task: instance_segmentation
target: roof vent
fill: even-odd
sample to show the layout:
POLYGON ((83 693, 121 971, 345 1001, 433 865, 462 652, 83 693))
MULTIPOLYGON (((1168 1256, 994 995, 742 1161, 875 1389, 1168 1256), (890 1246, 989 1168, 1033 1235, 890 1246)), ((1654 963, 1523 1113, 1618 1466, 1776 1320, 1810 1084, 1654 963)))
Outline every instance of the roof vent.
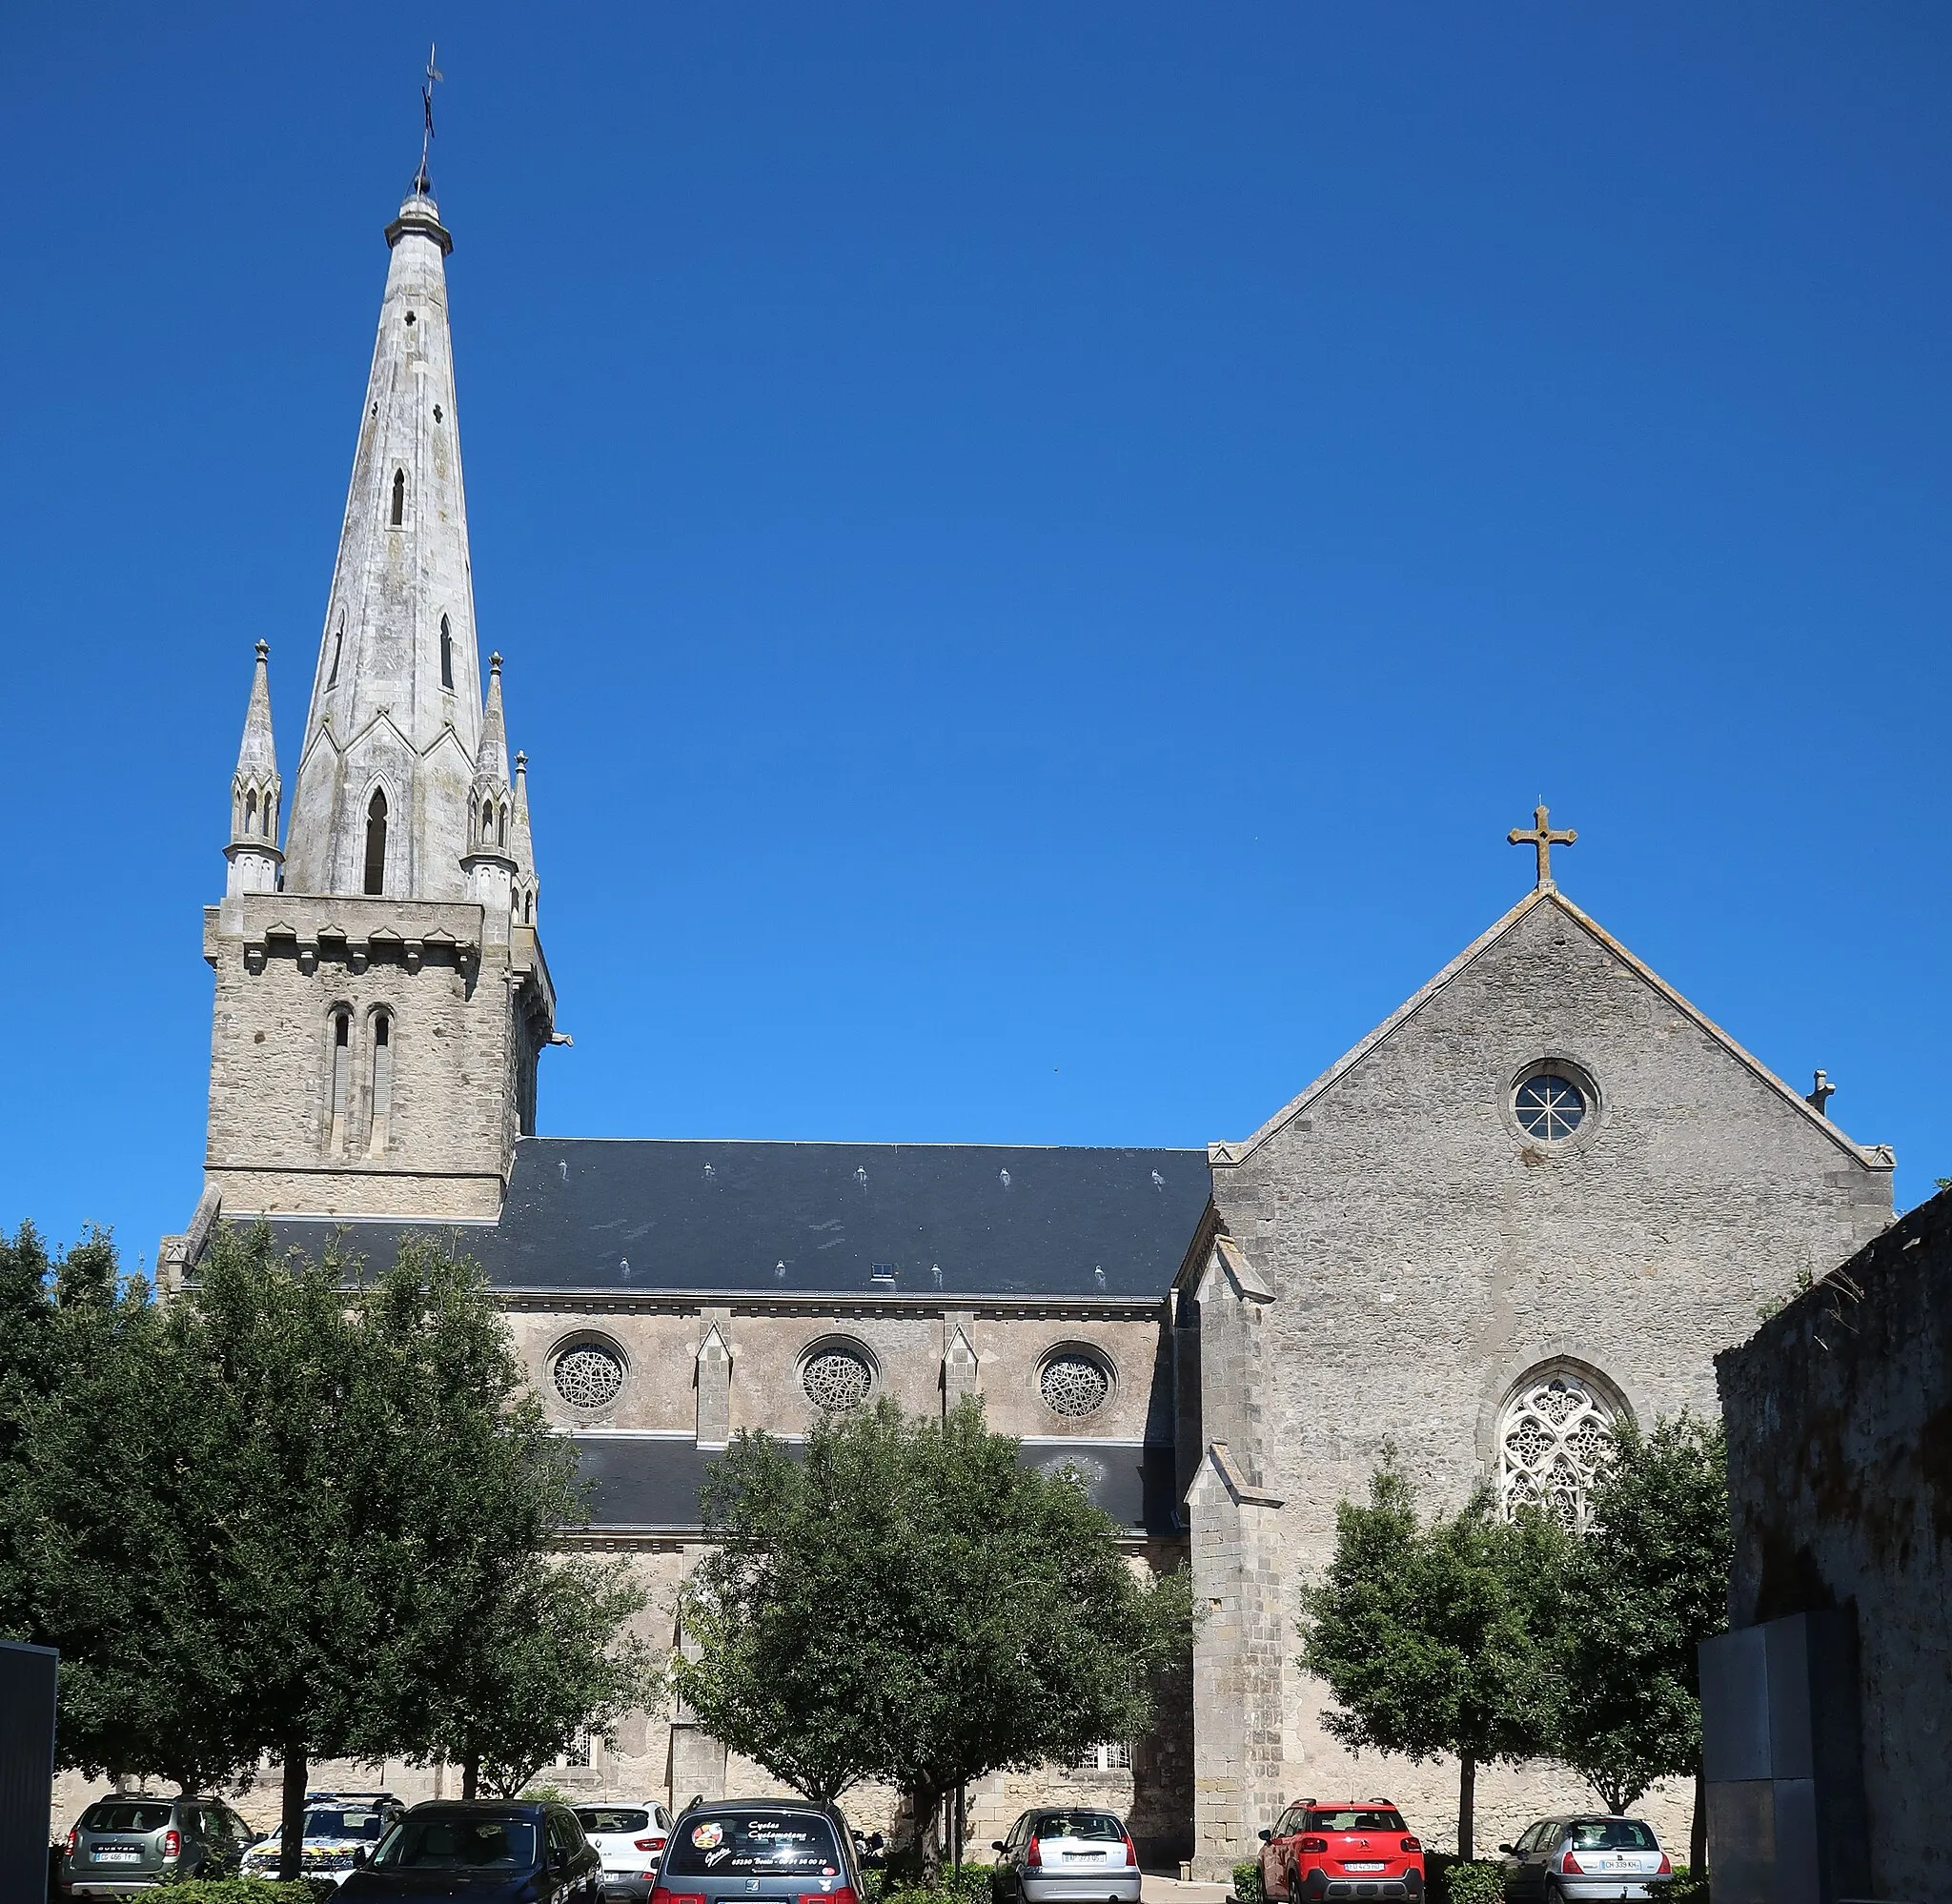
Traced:
POLYGON ((855 1173, 856 1181, 862 1187, 865 1188, 868 1179, 864 1166, 857 1166, 855 1173))
POLYGON ((999 1178, 1001 1185, 1006 1190, 1011 1186, 1011 1175, 1006 1167, 999 1171, 999 1178))
POLYGON ((1163 1191, 1166 1183, 1160 1172, 1155 1169, 1151 1171, 1151 1180, 1155 1190, 1163 1191))

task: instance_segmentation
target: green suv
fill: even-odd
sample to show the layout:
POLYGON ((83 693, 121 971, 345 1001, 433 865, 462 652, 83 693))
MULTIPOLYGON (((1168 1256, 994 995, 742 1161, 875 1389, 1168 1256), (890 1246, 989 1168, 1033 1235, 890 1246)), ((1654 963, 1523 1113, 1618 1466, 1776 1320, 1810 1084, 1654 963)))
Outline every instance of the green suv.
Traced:
POLYGON ((113 1795, 92 1803, 69 1833, 59 1867, 60 1895, 74 1898, 119 1896, 155 1887, 169 1878, 226 1876, 237 1871, 243 1852, 255 1836, 239 1816, 218 1799, 185 1796, 113 1795))

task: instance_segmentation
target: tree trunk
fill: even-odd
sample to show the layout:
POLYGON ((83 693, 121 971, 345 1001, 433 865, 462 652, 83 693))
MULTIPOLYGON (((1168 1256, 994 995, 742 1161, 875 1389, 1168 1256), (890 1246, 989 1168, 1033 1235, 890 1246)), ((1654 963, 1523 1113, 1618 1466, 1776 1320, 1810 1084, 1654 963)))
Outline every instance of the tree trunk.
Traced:
POLYGON ((480 1762, 478 1753, 470 1752, 463 1760, 461 1798, 465 1801, 472 1801, 478 1798, 480 1762))
POLYGON ((295 1881, 302 1875, 302 1841, 309 1770, 306 1745, 301 1736, 286 1740, 283 1750, 278 1877, 284 1881, 295 1881))
POLYGON ((1474 1858, 1474 1792, 1476 1762, 1474 1755, 1467 1753, 1460 1757, 1459 1777, 1458 1831, 1458 1856, 1468 1862, 1474 1858))
POLYGON ((925 1788, 915 1793, 917 1846, 921 1866, 920 1881, 925 1888, 934 1889, 940 1884, 943 1865, 942 1821, 943 1794, 925 1788))
POLYGON ((1707 1871, 1707 1825, 1705 1796, 1705 1771, 1698 1766, 1695 1781, 1695 1794, 1690 1835, 1690 1875, 1698 1882, 1707 1871))
POLYGON ((966 1815, 966 1786, 959 1780, 954 1798, 952 1835, 952 1853, 954 1869, 960 1873, 966 1856, 965 1843, 966 1815))

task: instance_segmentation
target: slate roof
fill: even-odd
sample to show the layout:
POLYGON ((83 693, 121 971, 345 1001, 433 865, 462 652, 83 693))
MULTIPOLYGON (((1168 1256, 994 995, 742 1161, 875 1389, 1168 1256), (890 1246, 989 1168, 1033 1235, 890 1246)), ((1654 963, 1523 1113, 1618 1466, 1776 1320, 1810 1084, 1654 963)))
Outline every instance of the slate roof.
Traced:
MULTIPOLYGON (((578 1434, 575 1438, 582 1478, 593 1482, 592 1533, 692 1530, 700 1526, 699 1491, 719 1451, 699 1448, 689 1436, 578 1434)), ((1174 1451, 1169 1447, 1068 1439, 1023 1442, 1020 1457, 1026 1465, 1049 1470, 1068 1464, 1084 1475, 1092 1502, 1131 1531, 1169 1535, 1174 1531, 1174 1451)))
POLYGON ((1210 1188, 1207 1154, 1198 1149, 523 1138, 518 1144, 507 1202, 494 1225, 285 1218, 273 1224, 279 1240, 316 1250, 328 1230, 343 1228, 352 1246, 376 1262, 388 1259, 403 1232, 456 1236, 499 1289, 596 1294, 763 1294, 825 1298, 883 1294, 1151 1299, 1168 1293, 1204 1215, 1210 1188))

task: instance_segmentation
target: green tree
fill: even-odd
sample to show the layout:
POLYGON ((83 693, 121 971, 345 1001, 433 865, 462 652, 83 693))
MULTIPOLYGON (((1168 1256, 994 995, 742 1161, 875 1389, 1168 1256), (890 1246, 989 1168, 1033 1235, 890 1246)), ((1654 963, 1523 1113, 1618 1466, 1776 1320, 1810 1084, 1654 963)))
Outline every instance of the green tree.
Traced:
POLYGON ((697 1570, 682 1609, 685 1653, 676 1667, 679 1689, 706 1728, 808 1796, 828 1800, 867 1776, 887 1779, 908 1795, 929 1870, 941 1857, 932 1821, 943 1799, 991 1771, 1072 1756, 1099 1739, 1137 1736, 1151 1724, 1157 1673, 1184 1659, 1192 1623, 1185 1574, 1143 1584, 1116 1547, 1117 1526, 1093 1506, 1076 1474, 1026 1469, 1015 1440, 988 1432, 978 1402, 964 1401, 942 1422, 907 1420, 886 1400, 872 1408, 821 1419, 798 1458, 766 1435, 740 1435, 707 1485, 706 1526, 721 1544, 697 1570))
POLYGON ((1585 1777, 1611 1811, 1625 1811, 1659 1777, 1694 1774, 1698 1789, 1692 1864, 1701 1869, 1705 1853, 1699 1790, 1701 1741, 1698 1648, 1701 1640, 1725 1629, 1731 1542, 1724 1434, 1719 1425, 1681 1413, 1643 1434, 1629 1421, 1616 1428, 1613 1449, 1590 1494, 1592 1530, 1573 1548, 1566 1578, 1568 1610, 1563 1646, 1566 1680, 1579 1691, 1565 1704, 1555 1754, 1585 1777))
POLYGON ((560 1551, 561 1534, 588 1524, 587 1490, 577 1478, 574 1448, 548 1427, 478 1266, 467 1258, 410 1241, 386 1271, 360 1287, 355 1317, 358 1347, 345 1427, 374 1512, 350 1561, 361 1585, 371 1686, 355 1702, 351 1731, 356 1755, 436 1758, 461 1765, 466 1796, 484 1779, 506 1796, 585 1731, 602 1734, 624 1711, 651 1702, 661 1684, 647 1650, 626 1629, 646 1601, 622 1562, 600 1563, 560 1551))
POLYGON ((1559 1686, 1553 1645, 1568 1538, 1556 1523, 1529 1509, 1505 1522, 1481 1493, 1455 1514, 1419 1527, 1412 1485, 1387 1450, 1366 1505, 1339 1504, 1336 1550, 1323 1580, 1304 1591, 1302 1668, 1325 1681, 1339 1709, 1325 1715, 1328 1730, 1352 1747, 1400 1753, 1420 1761, 1450 1752, 1459 1760, 1458 1855, 1474 1856, 1475 1774, 1480 1764, 1542 1755, 1556 1738, 1559 1686))
POLYGON ((98 1233, 51 1263, 29 1226, 0 1252, 6 1347, 0 1350, 0 1472, 9 1630, 59 1648, 62 1657, 57 1749, 61 1763, 90 1773, 161 1773, 187 1789, 207 1788, 236 1772, 254 1753, 232 1723, 239 1668, 202 1584, 209 1564, 207 1533, 178 1454, 177 1425, 185 1405, 161 1348, 164 1322, 145 1280, 121 1276, 110 1239, 98 1233))

